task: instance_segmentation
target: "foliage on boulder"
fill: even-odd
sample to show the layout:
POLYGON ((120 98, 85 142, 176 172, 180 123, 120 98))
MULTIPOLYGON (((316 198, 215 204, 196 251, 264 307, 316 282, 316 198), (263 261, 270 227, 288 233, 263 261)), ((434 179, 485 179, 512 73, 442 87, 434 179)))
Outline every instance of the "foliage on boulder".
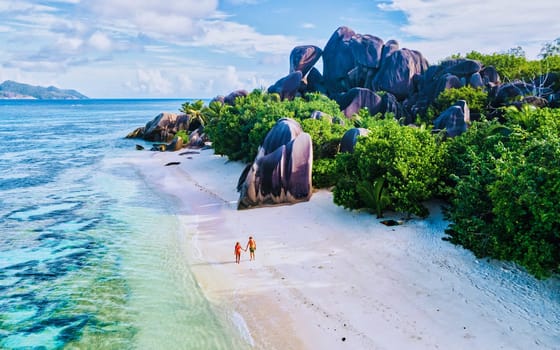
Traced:
POLYGON ((266 135, 278 119, 290 116, 284 104, 278 102, 269 95, 259 90, 254 90, 253 92, 244 97, 238 97, 233 105, 229 106, 225 110, 221 111, 221 115, 210 119, 206 127, 206 131, 212 141, 213 147, 216 153, 225 155, 231 160, 242 161, 247 163, 253 160, 257 154, 258 148, 266 135))
POLYGON ((430 122, 448 108, 456 103, 457 101, 462 100, 466 101, 471 114, 478 116, 484 112, 488 104, 488 93, 480 88, 474 88, 470 86, 465 86, 459 88, 447 89, 440 93, 434 102, 431 108, 429 108, 428 114, 430 117, 429 123, 430 122))
POLYGON ((305 132, 310 134, 313 141, 314 155, 315 159, 320 159, 324 157, 334 157, 339 140, 345 130, 343 126, 332 122, 333 118, 341 118, 342 114, 336 102, 321 94, 308 94, 305 98, 297 97, 290 101, 286 100, 282 101, 273 94, 265 93, 259 90, 255 90, 244 97, 238 97, 233 105, 218 110, 218 106, 213 106, 206 130, 209 135, 216 153, 228 156, 232 160, 240 160, 246 162, 253 160, 267 133, 280 118, 292 118, 301 123, 305 132), (331 118, 311 119, 311 115, 316 111, 320 111, 327 115, 331 116, 331 118))

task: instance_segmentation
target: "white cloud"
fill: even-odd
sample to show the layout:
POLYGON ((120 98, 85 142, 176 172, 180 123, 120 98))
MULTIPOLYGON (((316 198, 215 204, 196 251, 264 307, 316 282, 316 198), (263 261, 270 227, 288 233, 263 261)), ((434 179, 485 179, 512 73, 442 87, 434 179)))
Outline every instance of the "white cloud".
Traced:
POLYGON ((53 7, 41 5, 33 4, 35 3, 27 1, 9 0, 2 0, 0 3, 0 13, 7 12, 17 12, 40 11, 52 11, 56 10, 53 7))
POLYGON ((137 74, 137 83, 130 85, 137 91, 144 93, 152 94, 158 96, 171 94, 173 91, 173 85, 169 79, 163 75, 161 71, 157 69, 138 69, 137 74))
POLYGON ((194 40, 188 45, 195 46, 208 46, 215 47, 221 50, 235 53, 240 56, 251 57, 256 53, 279 54, 287 55, 294 47, 300 44, 296 38, 282 35, 265 35, 258 32, 250 26, 230 21, 215 20, 207 21, 201 21, 202 34, 194 37, 194 40))
POLYGON ((529 59, 534 59, 543 43, 557 37, 560 32, 560 22, 557 17, 560 12, 560 2, 553 0, 521 1, 501 0, 472 0, 467 2, 460 0, 437 0, 429 1, 407 0, 395 0, 388 3, 384 3, 377 6, 381 9, 387 11, 402 11, 409 22, 400 28, 407 41, 407 46, 413 49, 418 49, 431 59, 440 59, 455 53, 466 53, 474 50, 485 53, 502 52, 514 47, 522 46, 525 50, 529 59))
POLYGON ((65 37, 63 36, 58 38, 54 46, 55 46, 56 50, 57 50, 62 53, 73 53, 77 51, 81 48, 84 43, 84 42, 81 38, 73 37, 65 37))
POLYGON ((300 26, 304 29, 314 29, 316 27, 315 24, 311 23, 304 23, 300 26))
POLYGON ((108 51, 111 49, 112 45, 111 40, 108 36, 98 31, 94 33, 93 33, 88 40, 88 42, 89 46, 90 46, 96 50, 103 51, 108 51))
POLYGON ((197 19, 206 18, 216 12, 218 4, 217 0, 172 0, 164 1, 142 0, 90 0, 85 2, 101 21, 109 23, 114 26, 119 26, 140 33, 144 33, 154 38, 165 40, 174 40, 195 34, 198 29, 196 23, 197 19))
POLYGON ((58 72, 62 71, 66 69, 67 62, 63 61, 55 62, 57 61, 37 60, 21 60, 15 61, 3 65, 8 68, 13 68, 24 71, 29 72, 58 72))

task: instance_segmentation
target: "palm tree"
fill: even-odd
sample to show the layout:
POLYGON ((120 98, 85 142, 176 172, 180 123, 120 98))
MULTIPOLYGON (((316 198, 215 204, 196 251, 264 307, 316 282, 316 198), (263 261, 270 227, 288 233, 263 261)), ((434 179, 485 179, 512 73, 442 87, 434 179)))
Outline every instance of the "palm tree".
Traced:
POLYGON ((186 101, 188 102, 183 103, 179 111, 189 116, 189 120, 187 130, 191 130, 191 125, 197 125, 195 129, 200 126, 204 126, 207 122, 206 117, 204 111, 205 107, 204 106, 204 102, 201 100, 197 100, 193 102, 186 101))

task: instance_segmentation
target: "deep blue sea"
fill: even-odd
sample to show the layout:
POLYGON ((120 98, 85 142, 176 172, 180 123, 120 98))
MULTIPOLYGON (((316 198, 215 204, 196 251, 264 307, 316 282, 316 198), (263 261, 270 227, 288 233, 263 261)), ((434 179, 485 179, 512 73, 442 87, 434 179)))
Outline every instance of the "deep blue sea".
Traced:
POLYGON ((135 145, 142 141, 125 139, 127 133, 151 120, 160 112, 177 112, 184 100, 92 100, 76 101, 0 100, 0 349, 238 349, 247 347, 225 317, 206 300, 189 270, 180 246, 182 232, 178 220, 168 210, 168 200, 142 185, 142 180, 135 170, 111 160, 136 155, 135 145))

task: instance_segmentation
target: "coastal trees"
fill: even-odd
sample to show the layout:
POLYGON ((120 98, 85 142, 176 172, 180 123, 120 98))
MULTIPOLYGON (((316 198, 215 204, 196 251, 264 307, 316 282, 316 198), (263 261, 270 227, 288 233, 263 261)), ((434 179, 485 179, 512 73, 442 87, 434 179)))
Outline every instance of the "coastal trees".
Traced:
POLYGON ((483 54, 476 51, 472 51, 466 54, 466 58, 476 60, 480 62, 485 66, 494 66, 502 78, 506 81, 522 80, 529 81, 539 76, 548 72, 556 72, 560 71, 560 58, 557 47, 558 43, 558 38, 556 42, 543 47, 541 54, 542 59, 538 60, 528 60, 524 55, 523 50, 511 50, 507 53, 503 53, 483 54))
POLYGON ((560 215, 556 209, 560 196, 560 109, 539 109, 525 105, 521 110, 514 107, 508 108, 504 115, 507 121, 503 125, 496 121, 474 123, 468 132, 452 140, 449 145, 449 166, 454 184, 450 184, 450 206, 447 212, 451 223, 448 231, 451 241, 472 250, 479 257, 487 256, 505 260, 513 260, 538 277, 543 277, 560 272, 560 215))
POLYGON ((216 153, 228 156, 229 159, 249 162, 253 160, 268 131, 269 131, 279 118, 292 118, 300 122, 304 132, 309 133, 313 141, 314 159, 333 158, 339 141, 347 127, 331 121, 342 118, 342 114, 336 102, 320 94, 307 94, 305 99, 300 97, 294 99, 290 101, 277 99, 275 94, 269 94, 259 90, 255 90, 246 96, 237 98, 233 105, 226 105, 218 112, 217 106, 210 106, 212 111, 206 111, 209 120, 206 130, 212 142, 216 153), (311 118, 314 111, 320 111, 322 116, 316 119, 311 118))
POLYGON ((545 43, 541 49, 539 56, 544 59, 551 57, 560 55, 560 37, 550 42, 545 43))
POLYGON ((252 161, 256 156, 258 149, 266 134, 279 119, 286 116, 287 112, 284 105, 267 96, 259 90, 256 90, 246 96, 237 98, 235 104, 229 105, 226 109, 221 111, 219 116, 213 115, 205 129, 211 140, 215 151, 218 154, 226 155, 230 160, 238 160, 246 163, 252 161))

